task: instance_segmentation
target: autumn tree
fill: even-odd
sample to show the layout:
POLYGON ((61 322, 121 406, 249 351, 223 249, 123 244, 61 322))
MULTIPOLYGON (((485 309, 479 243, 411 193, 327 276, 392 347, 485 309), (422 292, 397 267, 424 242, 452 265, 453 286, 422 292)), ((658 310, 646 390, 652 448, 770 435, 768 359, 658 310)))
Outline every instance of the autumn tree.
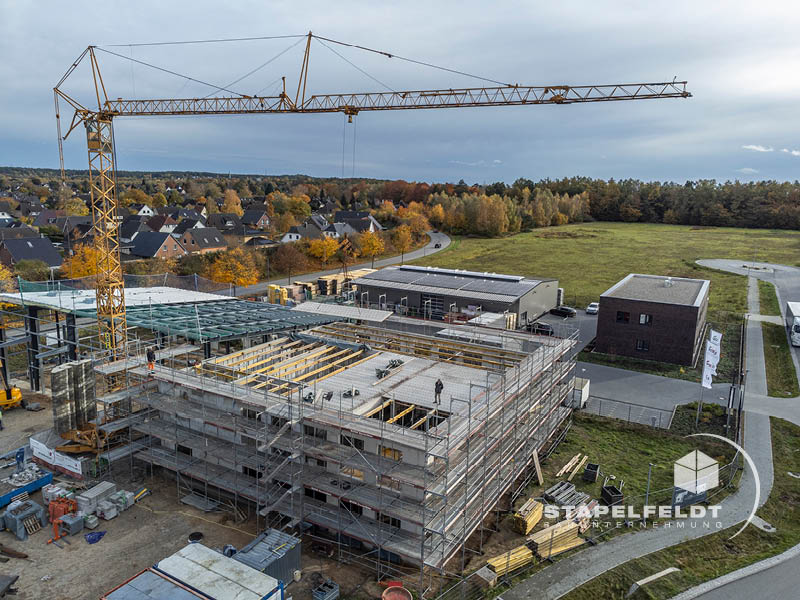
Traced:
POLYGON ((24 259, 17 262, 15 266, 15 271, 18 276, 28 281, 45 281, 49 279, 51 274, 50 267, 43 261, 36 259, 24 259))
POLYGON ((371 260, 371 265, 374 269, 374 262, 375 256, 384 252, 384 242, 382 237, 377 232, 365 231, 360 237, 359 242, 361 250, 361 254, 370 258, 371 260))
POLYGON ((309 246, 309 253, 314 257, 320 259, 326 266, 330 259, 337 251, 339 247, 339 243, 335 238, 329 237, 323 237, 323 238, 312 240, 309 246))
POLYGON ((15 279, 14 274, 9 268, 4 265, 0 263, 0 292, 10 292, 14 290, 15 286, 15 279))
POLYGON ((208 197, 207 199, 203 198, 206 210, 206 214, 209 215, 219 213, 218 205, 215 199, 208 197))
POLYGON ((279 273, 283 273, 291 275, 292 271, 296 273, 305 270, 308 266, 308 260, 305 254, 293 243, 285 243, 278 248, 271 260, 271 270, 279 273))
POLYGON ((209 278, 216 282, 225 283, 229 283, 238 286, 248 286, 257 283, 258 279, 258 269, 255 261, 252 255, 241 248, 235 249, 221 253, 211 265, 208 274, 209 278))
POLYGON ((223 209, 223 213, 231 213, 240 217, 243 215, 244 211, 239 197, 235 190, 231 189, 226 189, 224 194, 223 209))
POLYGON ((81 244, 76 246, 73 251, 73 255, 64 260, 61 269, 63 274, 70 278, 77 278, 95 275, 98 273, 99 269, 98 265, 100 257, 100 253, 94 246, 81 244))
POLYGON ((68 216, 88 216, 90 213, 89 208, 83 200, 77 197, 72 197, 64 202, 64 209, 68 216))
POLYGON ((411 248, 412 242, 412 232, 410 227, 406 225, 401 225, 394 230, 391 237, 392 243, 396 250, 401 251, 401 264, 403 261, 405 252, 411 248))
POLYGON ((165 207, 167 204, 167 199, 163 193, 159 192, 153 195, 152 202, 152 206, 156 208, 165 207))

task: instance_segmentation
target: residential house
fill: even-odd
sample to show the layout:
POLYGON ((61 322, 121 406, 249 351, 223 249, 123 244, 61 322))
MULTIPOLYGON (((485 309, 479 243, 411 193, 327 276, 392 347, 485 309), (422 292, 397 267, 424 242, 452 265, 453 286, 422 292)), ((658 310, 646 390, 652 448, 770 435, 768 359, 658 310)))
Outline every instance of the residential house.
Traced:
POLYGON ((287 233, 281 238, 281 243, 297 241, 301 239, 318 239, 323 237, 323 231, 313 220, 309 220, 301 225, 291 227, 287 233))
POLYGON ((11 239, 34 238, 40 237, 40 234, 34 229, 21 223, 14 223, 12 226, 0 228, 0 240, 11 239))
POLYGON ((130 246, 129 253, 133 256, 145 258, 160 258, 167 259, 182 256, 188 254, 180 241, 168 233, 147 231, 144 231, 137 234, 130 246))
MULTIPOLYGON (((184 219, 188 219, 199 220, 205 222, 205 218, 202 213, 191 207, 166 206, 162 208, 158 209, 158 215, 164 215, 172 217, 175 221, 179 222, 184 219)), ((203 207, 203 214, 205 210, 205 207, 203 207)))
POLYGON ((137 235, 142 232, 150 232, 154 231, 147 225, 147 218, 142 216, 130 216, 125 219, 119 229, 118 233, 120 242, 128 244, 133 241, 137 235))
POLYGON ((154 231, 158 231, 164 233, 173 233, 174 229, 178 225, 178 221, 169 215, 162 215, 160 214, 149 218, 146 222, 148 226, 154 231))
POLYGON ((240 219, 238 216, 232 213, 216 213, 208 216, 207 223, 206 222, 207 227, 212 227, 225 234, 229 234, 240 235, 244 233, 244 228, 240 219))
POLYGON ((223 236, 218 230, 212 227, 206 228, 193 228, 186 231, 181 238, 181 242, 185 250, 191 254, 202 254, 219 251, 227 249, 227 245, 223 236))
POLYGON ((39 260, 46 263, 52 269, 60 267, 63 261, 61 255, 48 238, 40 237, 35 238, 5 239, 0 243, 0 261, 8 267, 12 267, 22 260, 39 260))
POLYGON ((194 229, 202 228, 205 226, 201 220, 185 218, 180 221, 172 232, 173 237, 180 238, 187 230, 194 229))
POLYGON ((21 216, 32 218, 36 218, 44 208, 39 198, 34 196, 26 195, 18 198, 19 202, 19 209, 21 216))
POLYGON ((328 220, 323 214, 314 213, 308 218, 312 223, 321 230, 323 230, 327 228, 329 224, 328 220))
POLYGON ((66 212, 63 210, 43 209, 35 218, 32 223, 34 227, 40 228, 43 227, 57 227, 57 220, 60 218, 66 217, 66 212))
POLYGON ((360 233, 367 231, 372 232, 381 231, 385 229, 375 218, 366 211, 337 211, 335 214, 335 222, 339 222, 346 223, 351 226, 354 230, 360 233))
POLYGON ((331 217, 336 212, 338 208, 337 204, 330 198, 316 198, 312 200, 310 204, 313 210, 318 213, 327 217, 331 217))
POLYGON ((151 207, 145 204, 134 203, 129 205, 128 208, 131 214, 136 215, 151 217, 156 215, 156 211, 151 207))
POLYGON ((243 225, 247 227, 264 230, 268 228, 270 224, 270 220, 266 209, 256 208, 258 209, 250 209, 246 210, 240 220, 243 225))
POLYGON ((323 230, 323 235, 330 238, 339 239, 355 234, 358 232, 347 223, 332 223, 323 230))
POLYGON ((251 237, 246 243, 245 241, 245 246, 257 248, 266 248, 273 247, 279 245, 279 243, 265 237, 251 237))
POLYGON ((8 212, 0 210, 0 227, 7 227, 11 225, 15 222, 15 218, 8 212))

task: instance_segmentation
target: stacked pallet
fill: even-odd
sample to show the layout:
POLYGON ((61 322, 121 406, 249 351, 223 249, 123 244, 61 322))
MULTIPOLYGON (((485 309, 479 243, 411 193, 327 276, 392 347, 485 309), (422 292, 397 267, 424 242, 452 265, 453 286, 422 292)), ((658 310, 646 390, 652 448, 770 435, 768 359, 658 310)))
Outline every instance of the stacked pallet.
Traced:
POLYGON ((592 499, 589 503, 582 503, 574 508, 567 511, 567 518, 572 520, 578 524, 580 533, 584 533, 591 525, 594 510, 599 504, 597 500, 592 499))
POLYGON ((336 294, 341 292, 342 284, 344 280, 344 276, 340 273, 331 275, 323 276, 318 278, 317 282, 320 294, 326 296, 336 295, 336 294))
POLYGON ((514 512, 512 523, 515 531, 527 536, 536 525, 541 520, 543 512, 543 505, 531 497, 518 511, 514 512))
POLYGON ((583 539, 579 537, 579 524, 571 520, 565 520, 537 532, 528 537, 529 544, 541 558, 549 558, 576 547, 584 543, 583 539))
POLYGON ((561 506, 575 506, 587 502, 590 498, 589 494, 575 490, 575 485, 569 482, 561 481, 556 484, 544 492, 544 498, 549 501, 561 506))
POLYGON ((531 563, 533 559, 533 553, 527 546, 523 545, 513 549, 503 554, 490 559, 487 562, 490 569, 497 575, 503 575, 525 566, 531 563))

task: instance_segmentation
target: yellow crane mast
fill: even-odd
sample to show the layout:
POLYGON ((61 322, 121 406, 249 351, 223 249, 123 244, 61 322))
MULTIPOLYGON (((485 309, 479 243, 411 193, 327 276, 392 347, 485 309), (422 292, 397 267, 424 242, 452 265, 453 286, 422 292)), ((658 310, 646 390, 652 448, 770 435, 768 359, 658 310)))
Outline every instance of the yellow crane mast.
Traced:
POLYGON ((89 46, 70 67, 54 89, 60 163, 63 181, 64 175, 63 142, 81 123, 85 126, 87 137, 94 239, 101 256, 96 293, 98 325, 102 342, 107 349, 111 360, 121 357, 124 352, 126 337, 124 286, 119 253, 118 219, 113 122, 114 118, 173 115, 207 115, 344 113, 349 119, 363 111, 401 110, 590 103, 692 97, 686 88, 686 81, 578 86, 562 85, 532 86, 513 84, 480 87, 357 93, 315 94, 306 97, 312 39, 356 48, 390 58, 402 58, 389 53, 322 37, 308 32, 295 98, 287 94, 285 76, 282 91, 277 97, 239 94, 220 88, 231 95, 200 98, 109 99, 96 57, 98 49, 124 59, 129 58, 96 46, 89 46), (62 90, 62 85, 86 57, 90 62, 97 108, 87 108, 62 90), (59 100, 65 101, 75 110, 67 133, 62 136, 59 100))

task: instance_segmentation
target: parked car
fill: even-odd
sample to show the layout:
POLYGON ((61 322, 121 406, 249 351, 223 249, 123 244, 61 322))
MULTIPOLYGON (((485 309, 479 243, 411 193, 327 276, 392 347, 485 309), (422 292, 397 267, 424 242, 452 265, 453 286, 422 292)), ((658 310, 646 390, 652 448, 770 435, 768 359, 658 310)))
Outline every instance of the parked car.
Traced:
POLYGON ((441 248, 441 243, 439 243, 437 242, 434 246, 435 249, 437 249, 441 248))
POLYGON ((577 315, 577 311, 571 307, 562 305, 554 308, 549 311, 551 314, 562 317, 574 317, 577 315))
POLYGON ((530 332, 537 335, 552 336, 554 335, 554 330, 551 324, 541 322, 529 323, 528 328, 530 332))
POLYGON ((586 314, 598 314, 599 310, 599 303, 597 302, 592 302, 587 306, 585 310, 586 314))

